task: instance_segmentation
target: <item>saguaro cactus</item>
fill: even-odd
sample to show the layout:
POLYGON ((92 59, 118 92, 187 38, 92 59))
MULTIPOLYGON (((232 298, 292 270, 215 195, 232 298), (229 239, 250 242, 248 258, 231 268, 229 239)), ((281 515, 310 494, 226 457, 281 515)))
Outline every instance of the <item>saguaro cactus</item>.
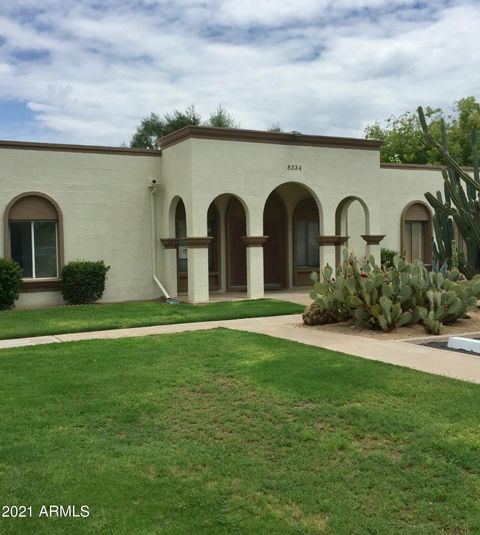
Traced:
POLYGON ((425 193, 425 197, 434 210, 433 224, 436 242, 433 246, 434 259, 441 264, 447 259, 450 264, 452 257, 453 225, 454 221, 466 245, 466 264, 463 268, 467 276, 472 276, 480 271, 480 173, 478 155, 477 130, 472 128, 471 140, 473 157, 473 177, 452 158, 448 151, 445 126, 442 121, 442 143, 438 142, 432 135, 429 130, 422 107, 418 107, 418 112, 422 129, 430 143, 436 147, 443 156, 446 167, 442 172, 444 183, 444 199, 441 192, 437 190, 436 195, 429 192, 425 193))

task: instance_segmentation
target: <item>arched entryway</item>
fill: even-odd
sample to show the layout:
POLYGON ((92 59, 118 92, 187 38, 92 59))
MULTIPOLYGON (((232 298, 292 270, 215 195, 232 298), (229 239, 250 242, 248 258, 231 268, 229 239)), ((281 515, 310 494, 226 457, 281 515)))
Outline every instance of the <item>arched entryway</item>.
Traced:
POLYGON ((320 231, 321 213, 319 203, 310 190, 302 184, 291 182, 287 182, 277 187, 268 197, 264 209, 264 235, 269 236, 264 245, 264 275, 265 289, 279 289, 294 286, 307 286, 311 284, 311 273, 319 270, 320 263, 318 238, 320 231))
POLYGON ((269 196, 265 204, 263 221, 264 229, 264 235, 269 237, 263 245, 264 253, 264 284, 266 290, 274 290, 286 288, 288 285, 287 270, 287 239, 288 215, 285 204, 279 194, 274 191, 269 196))

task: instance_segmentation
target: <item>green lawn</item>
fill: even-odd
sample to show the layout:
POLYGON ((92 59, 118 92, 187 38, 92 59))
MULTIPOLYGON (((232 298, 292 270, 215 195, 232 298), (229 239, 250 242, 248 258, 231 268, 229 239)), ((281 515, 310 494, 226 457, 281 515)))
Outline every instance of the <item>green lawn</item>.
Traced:
POLYGON ((0 534, 41 534, 283 534, 455 534, 480 533, 480 387, 260 335, 220 330, 151 337, 58 344, 0 351, 0 475, 2 504, 30 504, 36 517, 41 504, 88 505, 91 513, 89 519, 0 519, 0 534))
POLYGON ((0 312, 0 339, 4 339, 57 334, 167 324, 267 316, 301 313, 305 307, 294 303, 269 299, 249 300, 211 303, 196 305, 183 303, 169 304, 153 301, 54 307, 34 310, 14 310, 0 312))

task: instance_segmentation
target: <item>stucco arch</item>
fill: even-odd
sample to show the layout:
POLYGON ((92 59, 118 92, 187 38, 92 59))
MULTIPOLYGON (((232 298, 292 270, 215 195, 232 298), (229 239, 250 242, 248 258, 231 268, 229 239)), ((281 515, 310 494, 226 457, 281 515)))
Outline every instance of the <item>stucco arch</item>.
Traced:
MULTIPOLYGON (((279 184, 268 193, 265 198, 263 204, 263 211, 268 199, 273 192, 275 191, 279 192, 281 197, 281 190, 289 186, 293 186, 299 189, 312 197, 318 209, 319 217, 320 233, 322 231, 324 224, 324 215, 322 205, 318 196, 316 192, 309 186, 303 183, 296 181, 287 181, 279 184)), ((288 210, 290 217, 295 209, 295 206, 291 207, 287 206, 288 210)))
POLYGON ((169 238, 176 238, 176 214, 177 208, 179 203, 182 202, 185 208, 185 213, 188 223, 188 215, 187 208, 183 199, 180 195, 175 195, 171 200, 169 204, 168 221, 169 221, 168 228, 168 234, 169 238))
POLYGON ((337 206, 335 214, 335 230, 337 235, 340 235, 342 231, 342 217, 348 209, 352 203, 358 201, 362 207, 364 212, 364 234, 369 234, 370 230, 370 215, 368 207, 365 201, 361 198, 357 196, 348 196, 341 200, 337 206))
MULTIPOLYGON (((348 236, 349 238, 345 245, 351 252, 355 253, 358 257, 362 257, 368 254, 367 243, 363 240, 362 235, 370 235, 370 216, 369 209, 365 201, 360 197, 352 195, 344 198, 338 204, 335 213, 335 234, 338 236, 348 236), (352 226, 349 220, 349 208, 356 203, 360 206, 363 213, 363 217, 356 213, 356 222, 360 223, 359 219, 363 219, 363 224, 354 225, 352 226)), ((336 260, 336 265, 339 266, 341 257, 341 247, 337 247, 335 252, 336 260)))
POLYGON ((433 212, 429 204, 422 200, 414 200, 410 202, 403 208, 401 216, 401 221, 405 221, 408 211, 415 205, 422 205, 428 212, 430 216, 430 218, 433 218, 433 212))
MULTIPOLYGON (((249 217, 249 207, 243 198, 237 194, 230 192, 224 192, 211 196, 207 201, 195 206, 194 220, 192 224, 196 232, 193 237, 209 236, 211 239, 208 243, 209 283, 210 291, 220 290, 224 291, 231 286, 236 286, 232 282, 232 277, 233 254, 245 256, 245 245, 240 236, 248 235, 249 217), (235 205, 235 219, 237 227, 240 219, 241 229, 232 230, 229 216, 231 205, 235 205), (215 219, 215 229, 209 229, 211 219, 215 219), (236 235, 232 243, 232 233, 236 235)), ((244 257, 236 261, 246 273, 244 257)), ((239 286, 243 286, 247 282, 243 281, 239 286)))
POLYGON ((323 210, 318 196, 314 190, 306 185, 297 181, 286 181, 276 186, 265 199, 263 206, 263 233, 269 236, 264 245, 264 272, 266 289, 275 289, 279 287, 288 287, 309 285, 311 272, 319 270, 319 258, 314 258, 319 251, 316 239, 323 231, 323 210), (315 243, 316 251, 312 253, 312 242, 315 243), (273 202, 277 198, 280 202, 273 202))
POLYGON ((239 195, 231 192, 223 192, 212 197, 206 204, 203 209, 204 217, 206 218, 211 205, 215 204, 220 213, 225 213, 228 205, 231 199, 234 198, 241 204, 243 208, 245 213, 247 229, 247 234, 249 227, 250 212, 249 207, 245 200, 239 195))

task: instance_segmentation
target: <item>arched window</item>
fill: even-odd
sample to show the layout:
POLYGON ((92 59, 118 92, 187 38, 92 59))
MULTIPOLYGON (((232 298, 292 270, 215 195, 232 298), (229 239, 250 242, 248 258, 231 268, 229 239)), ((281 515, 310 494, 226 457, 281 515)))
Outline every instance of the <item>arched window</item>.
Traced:
POLYGON ((402 214, 401 228, 402 246, 402 253, 405 257, 406 261, 413 262, 419 259, 427 264, 431 264, 432 258, 432 230, 431 213, 427 206, 421 202, 413 202, 406 206, 402 214))
POLYGON ((56 203, 46 195, 39 193, 29 193, 15 197, 7 207, 5 214, 5 256, 13 259, 18 262, 22 269, 24 279, 55 279, 59 277, 63 259, 62 250, 62 220, 61 213, 56 203))

